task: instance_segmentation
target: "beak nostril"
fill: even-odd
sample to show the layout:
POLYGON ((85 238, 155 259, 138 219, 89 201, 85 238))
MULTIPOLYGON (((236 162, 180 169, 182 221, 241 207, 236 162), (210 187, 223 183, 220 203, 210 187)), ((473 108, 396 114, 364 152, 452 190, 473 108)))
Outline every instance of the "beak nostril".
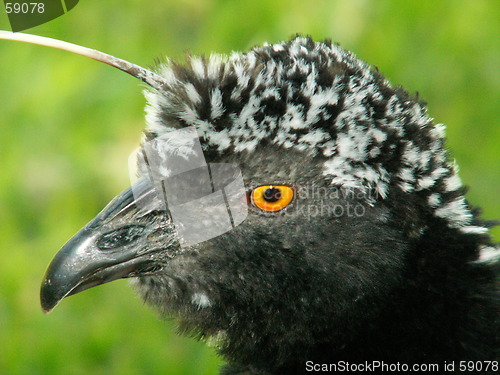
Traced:
POLYGON ((97 247, 101 250, 105 251, 110 250, 127 245, 134 242, 141 236, 144 231, 144 227, 142 226, 128 225, 130 226, 122 227, 102 235, 97 241, 97 247))

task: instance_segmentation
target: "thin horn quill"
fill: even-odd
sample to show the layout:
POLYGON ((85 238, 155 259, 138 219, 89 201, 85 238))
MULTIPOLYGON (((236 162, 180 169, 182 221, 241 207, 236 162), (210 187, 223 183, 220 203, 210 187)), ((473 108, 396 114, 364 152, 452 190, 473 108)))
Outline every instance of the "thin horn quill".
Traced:
POLYGON ((0 39, 24 42, 39 45, 50 47, 66 51, 90 58, 102 62, 119 69, 141 80, 150 86, 155 89, 160 90, 166 81, 159 75, 142 67, 124 60, 99 51, 74 44, 55 39, 29 34, 5 31, 0 30, 0 39))

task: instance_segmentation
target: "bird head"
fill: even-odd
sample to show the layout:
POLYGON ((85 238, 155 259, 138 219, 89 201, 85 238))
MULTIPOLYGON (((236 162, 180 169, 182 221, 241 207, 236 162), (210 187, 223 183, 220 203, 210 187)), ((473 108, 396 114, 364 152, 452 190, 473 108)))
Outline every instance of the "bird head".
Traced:
MULTIPOLYGON (((475 224, 456 170, 444 147, 444 128, 428 117, 424 104, 398 87, 392 86, 379 72, 335 44, 297 36, 290 41, 256 47, 246 53, 235 53, 229 56, 190 57, 183 65, 171 61, 159 66, 156 74, 164 80, 160 87, 145 91, 148 102, 144 141, 138 153, 138 183, 116 197, 105 209, 63 247, 49 266, 41 290, 42 309, 49 311, 64 297, 119 278, 130 278, 141 296, 163 313, 179 317, 181 329, 194 330, 203 336, 220 338, 222 351, 229 355, 257 356, 258 348, 269 344, 269 336, 278 337, 273 355, 277 361, 294 345, 313 340, 320 341, 335 336, 340 344, 384 305, 408 268, 408 258, 418 257, 418 244, 434 226, 465 235, 482 235, 487 229, 475 224), (219 191, 214 186, 212 165, 232 165, 245 190, 236 198, 246 206, 242 220, 230 219, 230 229, 191 244, 181 236, 169 198, 151 175, 150 144, 156 145, 157 154, 186 128, 193 128, 213 180, 209 194, 219 191)), ((207 222, 203 213, 190 212, 189 223, 196 234, 198 224, 207 222)), ((214 214, 208 221, 213 227, 228 219, 214 214)), ((170 189, 181 195, 187 187, 179 186, 170 189)), ((201 182, 201 176, 189 181, 189 188, 201 182)), ((225 208, 233 197, 226 191, 225 208)))

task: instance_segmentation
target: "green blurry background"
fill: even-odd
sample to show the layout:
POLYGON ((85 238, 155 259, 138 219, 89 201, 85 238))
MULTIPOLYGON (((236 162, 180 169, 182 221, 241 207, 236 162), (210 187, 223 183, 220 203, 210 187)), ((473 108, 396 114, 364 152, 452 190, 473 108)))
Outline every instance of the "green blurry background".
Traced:
MULTIPOLYGON (((14 42, 0 41, 0 374, 215 374, 221 362, 206 344, 175 335, 175 322, 161 320, 135 296, 123 279, 64 300, 48 317, 42 314, 38 300, 39 285, 46 266, 61 245, 89 220, 116 194, 128 186, 127 157, 138 144, 143 123, 143 86, 136 80, 107 66, 64 52, 14 42)), ((125 0, 84 0, 68 14, 28 32, 60 39, 98 49, 146 66, 163 57, 183 58, 186 52, 200 53, 241 51, 265 41, 276 42, 299 32, 318 39, 330 38, 380 69, 393 82, 421 95, 428 102, 431 116, 447 125, 448 144, 461 167, 461 177, 471 188, 468 198, 475 204, 483 206, 485 218, 500 218, 498 194, 500 132, 498 127, 500 49, 498 45, 500 4, 498 0, 398 1, 200 0, 153 1, 125 0)), ((3 7, 0 13, 0 29, 9 29, 3 7)))

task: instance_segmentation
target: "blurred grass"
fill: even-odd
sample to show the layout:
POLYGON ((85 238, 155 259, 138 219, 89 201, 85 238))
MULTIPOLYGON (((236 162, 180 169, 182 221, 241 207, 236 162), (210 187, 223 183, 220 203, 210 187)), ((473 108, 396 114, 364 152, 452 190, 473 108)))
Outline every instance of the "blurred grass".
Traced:
MULTIPOLYGON (((128 186, 127 157, 138 144, 144 121, 142 87, 137 81, 108 67, 63 52, 1 40, 0 52, 0 374, 215 374, 221 362, 206 344, 175 335, 175 323, 162 321, 133 294, 124 281, 118 281, 65 300, 51 315, 43 316, 38 305, 38 288, 46 266, 59 247, 102 208, 112 197, 128 186)), ((472 203, 483 207, 485 218, 499 218, 500 138, 498 119, 500 50, 498 45, 500 2, 495 0, 399 1, 324 0, 307 3, 298 0, 250 1, 211 0, 184 0, 147 3, 129 0, 85 0, 66 15, 27 32, 57 38, 98 49, 146 66, 166 56, 182 58, 186 52, 203 53, 245 50, 255 44, 286 39, 298 32, 318 39, 331 38, 380 69, 393 83, 402 85, 411 92, 417 91, 429 104, 430 115, 447 126, 448 144, 461 168, 461 177, 471 188, 468 196, 472 203)), ((3 9, 0 13, 0 29, 9 29, 3 9)))

